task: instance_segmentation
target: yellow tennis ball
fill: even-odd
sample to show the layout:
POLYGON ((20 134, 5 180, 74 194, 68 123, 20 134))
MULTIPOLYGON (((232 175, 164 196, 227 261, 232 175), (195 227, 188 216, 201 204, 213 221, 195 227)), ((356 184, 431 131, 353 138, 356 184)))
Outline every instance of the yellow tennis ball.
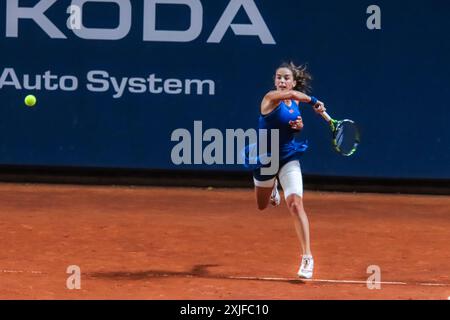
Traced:
POLYGON ((25 99, 25 104, 30 107, 32 107, 36 104, 37 100, 35 96, 33 95, 27 95, 25 99))

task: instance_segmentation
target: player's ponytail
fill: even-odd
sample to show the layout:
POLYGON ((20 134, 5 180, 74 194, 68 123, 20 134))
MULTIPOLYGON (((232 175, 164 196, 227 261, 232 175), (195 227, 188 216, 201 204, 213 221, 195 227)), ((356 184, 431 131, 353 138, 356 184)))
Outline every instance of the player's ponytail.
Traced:
POLYGON ((307 71, 307 69, 306 65, 302 65, 296 66, 293 62, 289 62, 289 63, 286 62, 281 64, 279 68, 285 68, 290 69, 292 73, 295 81, 296 81, 296 85, 293 89, 304 93, 309 93, 311 90, 311 85, 310 85, 312 78, 311 74, 307 71))

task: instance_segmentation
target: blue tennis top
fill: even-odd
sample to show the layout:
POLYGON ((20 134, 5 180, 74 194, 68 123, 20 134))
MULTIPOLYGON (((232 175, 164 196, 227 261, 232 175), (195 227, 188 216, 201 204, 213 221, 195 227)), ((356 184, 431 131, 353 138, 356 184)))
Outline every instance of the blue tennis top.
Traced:
MULTIPOLYGON (((292 99, 290 107, 283 101, 273 110, 268 114, 264 115, 260 115, 258 123, 258 129, 268 129, 268 139, 267 154, 271 155, 270 130, 275 129, 279 129, 279 160, 281 161, 288 158, 297 159, 305 152, 308 147, 308 144, 306 140, 300 141, 296 141, 295 137, 298 131, 291 128, 289 122, 296 120, 298 116, 301 116, 301 112, 298 104, 292 99)), ((245 162, 246 166, 256 168, 261 167, 260 159, 267 155, 259 155, 256 165, 249 164, 250 158, 250 149, 256 146, 247 146, 245 153, 245 162)))

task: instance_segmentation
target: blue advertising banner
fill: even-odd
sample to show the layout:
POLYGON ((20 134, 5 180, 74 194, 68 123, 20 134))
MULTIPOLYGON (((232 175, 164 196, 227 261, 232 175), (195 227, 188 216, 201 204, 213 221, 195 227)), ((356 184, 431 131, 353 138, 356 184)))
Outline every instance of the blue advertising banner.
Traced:
POLYGON ((450 73, 450 41, 447 34, 450 30, 450 3, 438 0, 424 1, 381 1, 285 0, 275 1, 253 0, 91 0, 6 0, 0 2, 0 165, 59 166, 101 168, 228 170, 248 170, 237 163, 239 151, 236 147, 235 161, 226 162, 227 155, 215 150, 215 164, 202 157, 213 141, 226 152, 226 129, 245 130, 257 127, 260 103, 265 94, 273 88, 274 71, 281 62, 291 60, 299 64, 306 63, 313 77, 312 94, 325 102, 329 114, 338 119, 349 118, 357 122, 361 131, 361 146, 352 157, 342 157, 333 151, 327 123, 306 104, 301 106, 305 126, 298 139, 308 139, 309 147, 302 160, 302 169, 305 174, 353 177, 450 179, 450 133, 448 129, 450 92, 448 77, 450 73), (174 161, 174 148, 190 137, 191 153, 184 153, 185 163, 174 161), (31 108, 24 104, 24 97, 29 94, 36 95, 37 104, 31 108), (222 139, 210 137, 212 132, 223 133, 222 139))

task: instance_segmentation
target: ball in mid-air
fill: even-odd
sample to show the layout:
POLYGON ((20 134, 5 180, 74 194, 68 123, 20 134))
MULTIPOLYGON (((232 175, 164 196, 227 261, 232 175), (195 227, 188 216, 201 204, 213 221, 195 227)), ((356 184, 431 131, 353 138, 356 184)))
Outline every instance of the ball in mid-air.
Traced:
POLYGON ((35 96, 33 95, 27 95, 25 99, 25 104, 30 107, 32 107, 36 104, 36 100, 37 101, 35 96))

